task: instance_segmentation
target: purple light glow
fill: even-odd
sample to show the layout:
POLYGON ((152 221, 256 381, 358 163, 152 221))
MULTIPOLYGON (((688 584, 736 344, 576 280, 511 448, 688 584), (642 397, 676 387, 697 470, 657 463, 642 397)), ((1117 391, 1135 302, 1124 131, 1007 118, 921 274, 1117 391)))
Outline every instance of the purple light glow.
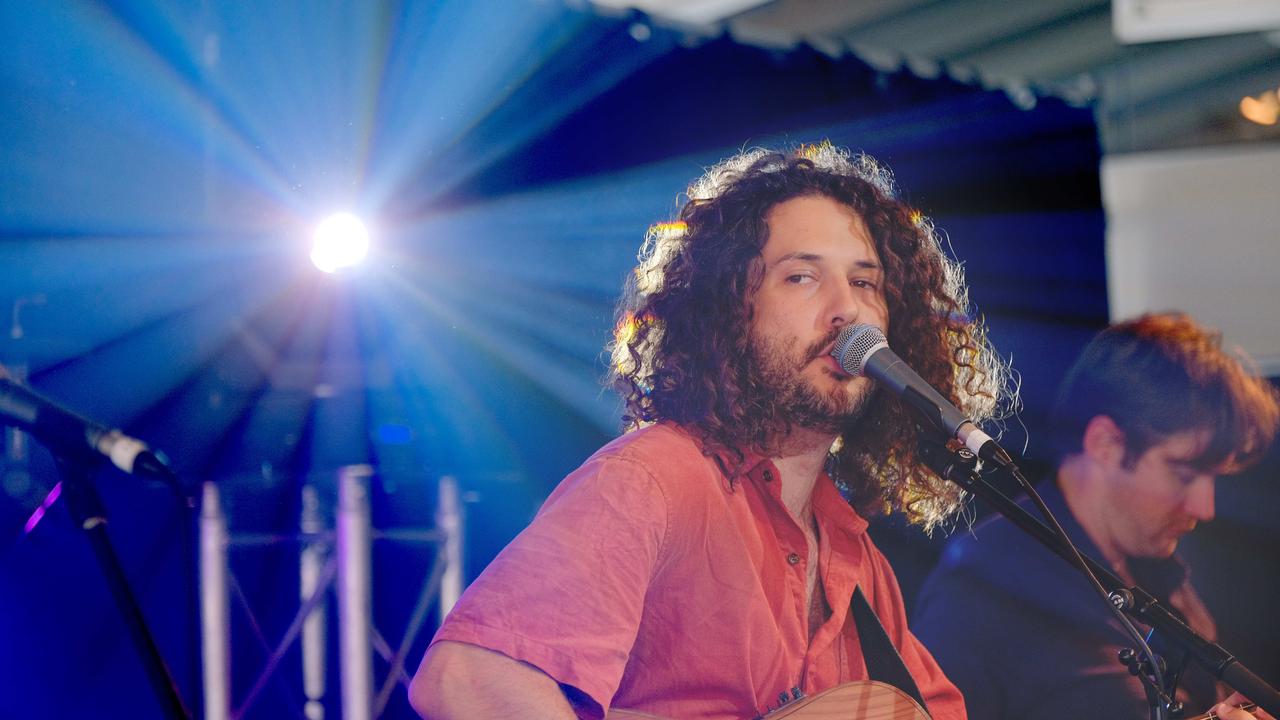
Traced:
POLYGON ((58 482, 50 491, 42 503, 34 511, 24 526, 24 536, 30 534, 43 518, 47 511, 58 498, 61 492, 61 482, 58 482))

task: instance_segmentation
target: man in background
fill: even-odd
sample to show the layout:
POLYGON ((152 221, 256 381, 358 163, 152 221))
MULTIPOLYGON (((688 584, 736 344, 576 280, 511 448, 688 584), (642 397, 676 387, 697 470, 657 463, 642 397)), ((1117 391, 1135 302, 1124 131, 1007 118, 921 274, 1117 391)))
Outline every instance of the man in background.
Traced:
MULTIPOLYGON (((1081 552, 1108 566, 1128 584, 1137 583, 1183 617, 1193 629, 1210 640, 1216 636, 1214 621, 1189 582, 1188 571, 1175 553, 1179 538, 1214 517, 1214 478, 1239 472, 1262 458, 1275 435, 1280 414, 1274 389, 1221 348, 1220 336, 1180 313, 1147 315, 1106 329, 1089 343, 1061 385, 1052 416, 1052 434, 1059 460, 1055 477, 1039 486, 1039 493, 1081 552)), ((1003 718, 1073 719, 1088 717, 1138 718, 1149 717, 1143 685, 1117 659, 1117 651, 1134 644, 1083 577, 1003 517, 995 517, 952 541, 922 590, 913 627, 964 694, 971 717, 995 720, 1003 718)), ((1219 696, 1212 677, 1190 662, 1178 695, 1190 712, 1204 712, 1219 696)))

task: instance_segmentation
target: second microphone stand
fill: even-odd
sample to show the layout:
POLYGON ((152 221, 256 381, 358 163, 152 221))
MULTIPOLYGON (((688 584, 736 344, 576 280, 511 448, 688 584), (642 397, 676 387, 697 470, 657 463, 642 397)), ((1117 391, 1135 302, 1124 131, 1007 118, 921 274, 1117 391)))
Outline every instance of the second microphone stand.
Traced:
POLYGON ((191 718, 191 714, 184 704, 176 682, 165 662, 153 635, 149 629, 137 599, 131 589, 121 563, 107 532, 108 525, 106 509, 91 479, 89 469, 83 463, 63 458, 58 463, 62 476, 63 493, 73 520, 85 533, 106 579, 108 586, 136 648, 165 717, 177 719, 191 718))

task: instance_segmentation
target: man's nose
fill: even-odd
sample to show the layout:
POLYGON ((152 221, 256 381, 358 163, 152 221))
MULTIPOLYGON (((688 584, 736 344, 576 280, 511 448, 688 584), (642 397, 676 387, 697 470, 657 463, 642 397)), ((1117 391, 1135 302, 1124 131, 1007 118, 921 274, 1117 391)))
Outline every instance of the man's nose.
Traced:
POLYGON ((830 327, 841 327, 854 324, 858 321, 861 307, 856 296, 856 290, 847 283, 835 283, 831 291, 829 321, 830 327))
POLYGON ((1215 515, 1215 503, 1214 499, 1215 485, 1215 479, 1213 475, 1203 474, 1196 477, 1189 486, 1185 502, 1185 512, 1200 522, 1206 522, 1213 519, 1215 515))

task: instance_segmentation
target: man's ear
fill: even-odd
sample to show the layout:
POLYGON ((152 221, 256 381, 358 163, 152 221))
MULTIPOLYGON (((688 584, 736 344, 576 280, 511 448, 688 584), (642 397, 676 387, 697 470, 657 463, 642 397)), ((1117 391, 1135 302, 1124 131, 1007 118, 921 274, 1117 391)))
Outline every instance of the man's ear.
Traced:
POLYGON ((1108 415, 1098 415, 1090 419, 1086 425, 1082 442, 1082 448, 1085 455, 1095 462, 1108 466, 1116 466, 1122 464, 1125 456, 1125 434, 1108 415))

